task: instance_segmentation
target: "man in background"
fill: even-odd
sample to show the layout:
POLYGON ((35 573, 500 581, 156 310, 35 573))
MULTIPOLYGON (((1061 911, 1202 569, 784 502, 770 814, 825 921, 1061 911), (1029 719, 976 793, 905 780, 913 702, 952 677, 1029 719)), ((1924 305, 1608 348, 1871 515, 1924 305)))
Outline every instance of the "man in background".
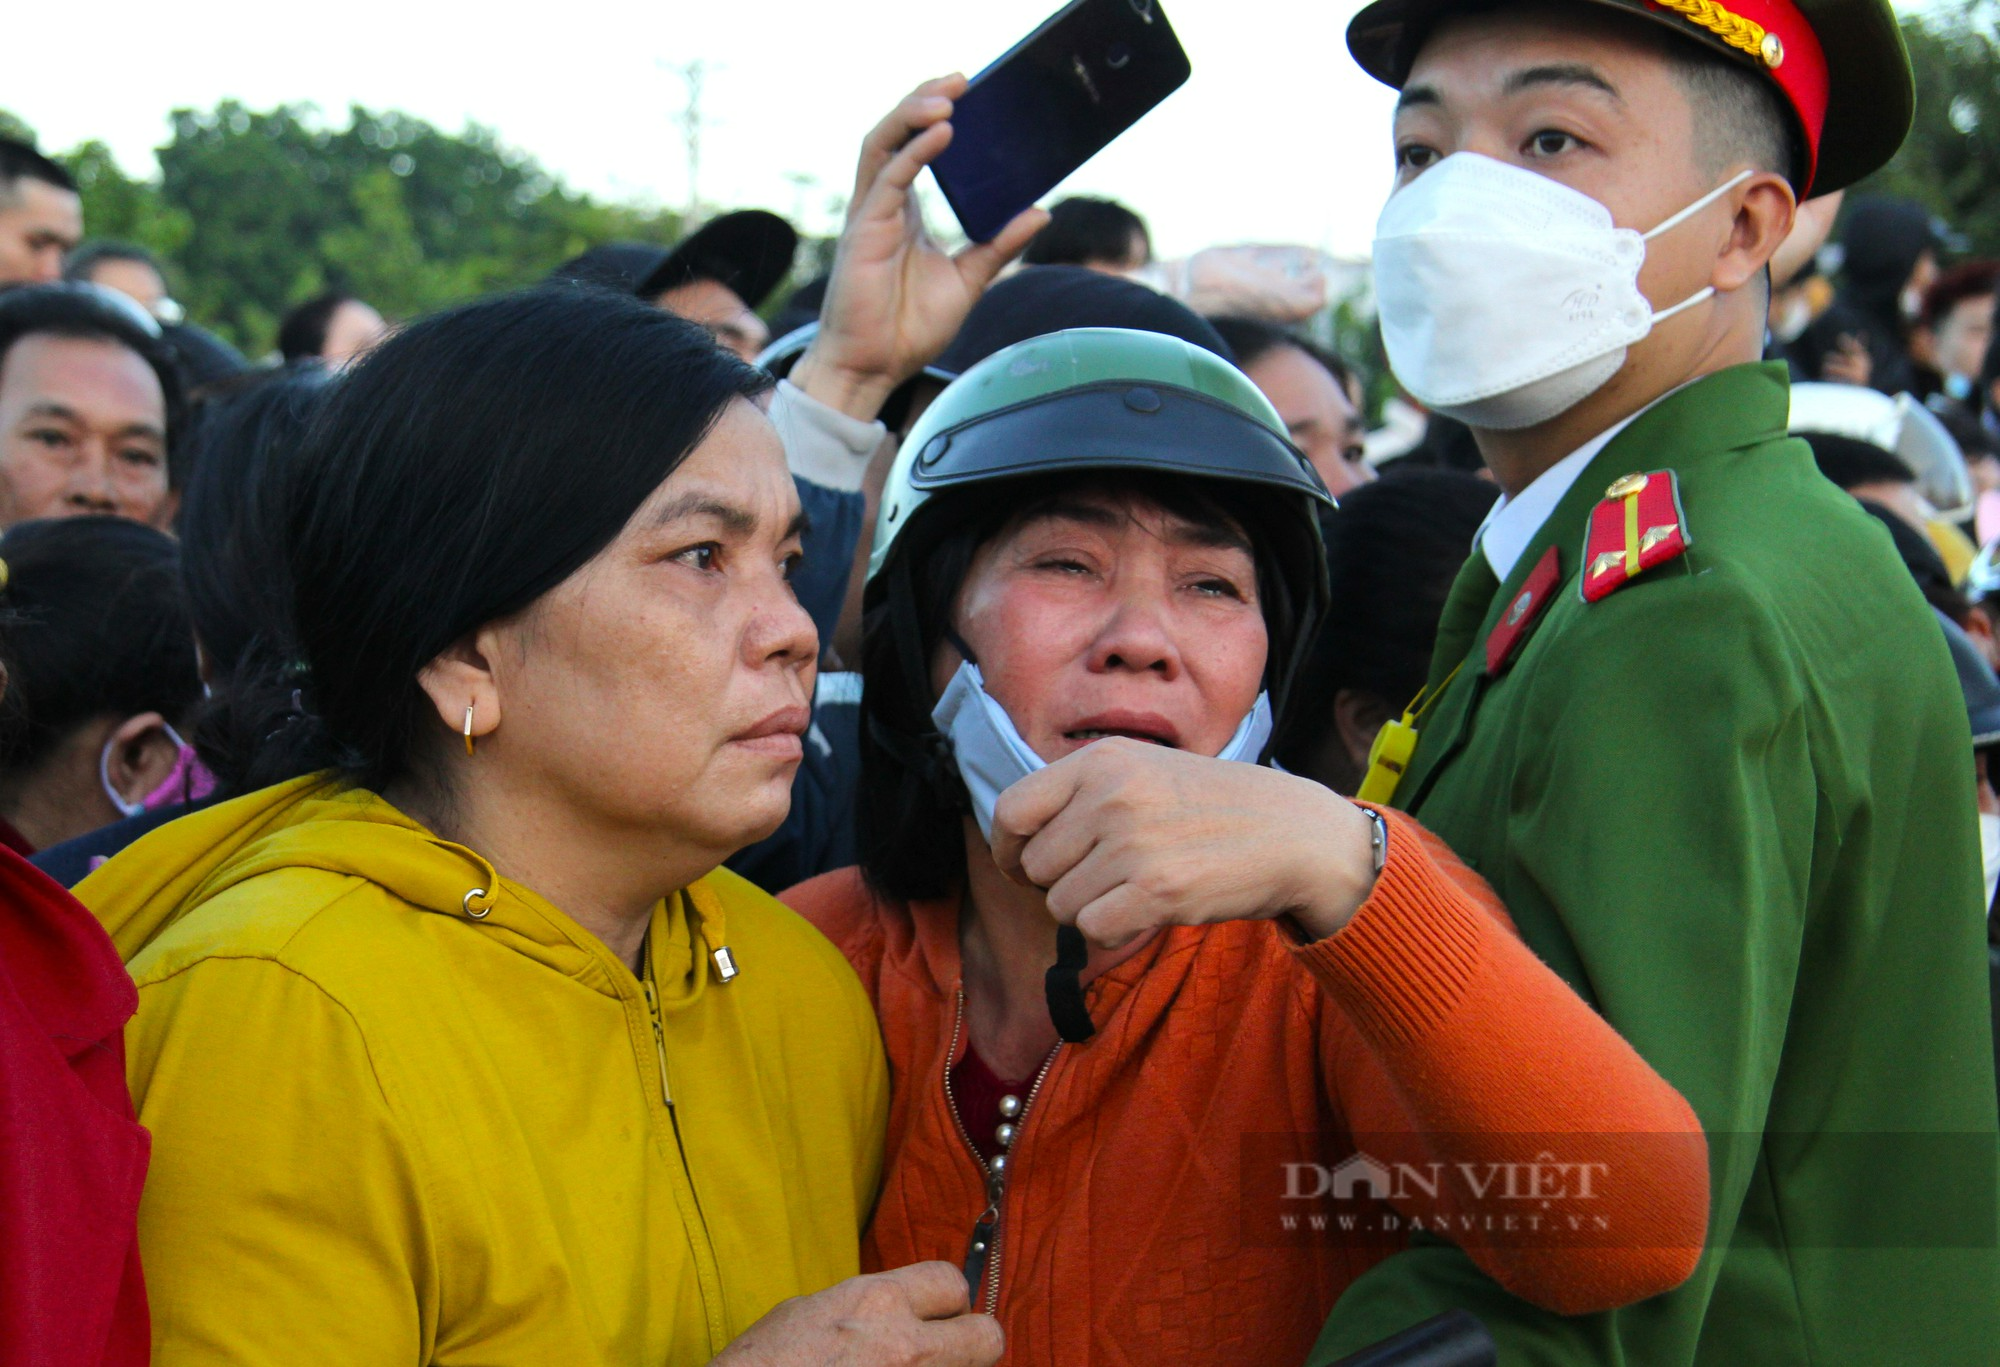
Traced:
POLYGON ((685 318, 707 329, 725 349, 752 363, 770 341, 770 330, 756 312, 790 273, 798 241, 797 233, 787 221, 764 210, 745 210, 715 217, 672 249, 639 283, 636 294, 659 308, 685 318))
POLYGON ((364 301, 345 291, 333 290, 295 307, 281 322, 278 335, 279 350, 286 363, 317 362, 334 371, 346 368, 387 337, 390 328, 379 312, 364 301))
POLYGON ((1050 224, 1034 237, 1022 256, 1026 265, 1074 265, 1114 275, 1127 275, 1152 263, 1153 255, 1150 234, 1145 220, 1127 206, 1108 199, 1076 196, 1057 202, 1050 210, 1050 224))
POLYGON ((171 297, 162 265, 146 248, 122 242, 100 240, 88 243, 71 253, 65 263, 63 278, 70 281, 95 284, 125 295, 163 324, 178 322, 183 314, 180 307, 171 297))
POLYGON ((82 235, 82 207, 74 181, 60 165, 18 140, 0 138, 0 287, 51 282, 61 279, 65 254, 76 246, 82 235))
POLYGON ((1953 404, 1975 418, 1978 413, 1977 379, 1992 337, 1997 292, 2000 288, 2000 260, 1976 260, 1963 263, 1943 273, 1926 293, 1913 339, 1913 349, 1925 372, 1925 397, 1937 411, 1953 404))
POLYGON ((82 286, 57 285, 15 290, 0 296, 0 531, 28 519, 110 513, 164 528, 174 512, 169 482, 169 442, 181 405, 181 385, 171 352, 121 309, 82 286))

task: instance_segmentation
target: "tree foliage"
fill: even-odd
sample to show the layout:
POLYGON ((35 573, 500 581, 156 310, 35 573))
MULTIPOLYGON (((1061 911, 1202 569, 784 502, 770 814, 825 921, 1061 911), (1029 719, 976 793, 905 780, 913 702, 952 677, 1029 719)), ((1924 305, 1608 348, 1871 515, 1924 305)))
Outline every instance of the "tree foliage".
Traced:
POLYGON ((259 113, 227 100, 210 111, 176 110, 169 141, 159 149, 157 178, 133 178, 120 169, 102 143, 87 143, 63 155, 83 193, 87 234, 136 241, 165 257, 187 314, 256 355, 271 347, 277 322, 290 307, 332 286, 353 290, 392 317, 410 317, 498 288, 533 283, 560 261, 594 243, 623 238, 672 242, 680 221, 670 213, 603 204, 565 188, 539 166, 476 124, 454 136, 404 114, 352 108, 345 128, 328 128, 311 106, 291 105, 259 113))
POLYGON ((1904 17, 1901 25, 1914 70, 1917 99, 1915 123, 1908 140, 1890 164, 1857 188, 1864 191, 1898 195, 1920 201, 1969 239, 1972 249, 1982 255, 2000 255, 2000 0, 1964 0, 1956 4, 1941 4, 1904 17))

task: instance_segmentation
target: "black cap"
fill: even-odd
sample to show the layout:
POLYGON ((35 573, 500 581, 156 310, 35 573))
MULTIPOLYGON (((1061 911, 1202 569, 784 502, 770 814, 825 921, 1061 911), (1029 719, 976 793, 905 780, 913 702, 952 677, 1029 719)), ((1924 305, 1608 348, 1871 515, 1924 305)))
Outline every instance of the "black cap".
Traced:
POLYGON ((742 210, 714 218, 669 251, 635 288, 638 296, 649 300, 668 290, 696 280, 711 280, 726 286, 754 310, 762 304, 791 271, 799 236, 787 220, 765 210, 742 210))
POLYGON ((630 294, 666 257, 666 250, 656 245, 631 241, 623 241, 594 246, 558 266, 548 277, 550 283, 571 283, 596 286, 630 294))
POLYGON ((1233 363, 1235 358, 1224 339, 1209 322, 1174 299, 1133 281, 1075 266, 1028 267, 991 286, 971 311, 958 334, 930 368, 933 373, 955 377, 997 351, 1034 337, 1080 327, 1113 327, 1160 333, 1195 344, 1233 363))

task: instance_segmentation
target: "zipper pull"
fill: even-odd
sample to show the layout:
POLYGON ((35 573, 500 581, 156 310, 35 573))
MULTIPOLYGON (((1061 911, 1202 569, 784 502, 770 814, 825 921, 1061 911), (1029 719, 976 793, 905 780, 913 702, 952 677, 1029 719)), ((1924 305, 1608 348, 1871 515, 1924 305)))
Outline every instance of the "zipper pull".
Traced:
POLYGON ((982 1293, 983 1280, 998 1220, 998 1207, 990 1205, 975 1224, 968 1247, 963 1270, 969 1293, 976 1304, 982 1293))
POLYGON ((666 1065, 663 1028, 658 1009, 658 1003, 652 980, 643 977, 641 984, 648 1006, 649 1021, 654 1042, 661 1093, 664 1104, 671 1109, 675 1105, 670 1093, 666 1065))

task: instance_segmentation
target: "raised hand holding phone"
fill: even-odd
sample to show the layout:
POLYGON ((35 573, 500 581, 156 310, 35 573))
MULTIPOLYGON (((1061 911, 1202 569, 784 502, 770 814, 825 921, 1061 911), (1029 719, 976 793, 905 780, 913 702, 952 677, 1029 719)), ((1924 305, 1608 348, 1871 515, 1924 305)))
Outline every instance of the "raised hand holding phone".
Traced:
POLYGON ((1048 221, 1044 211, 1025 206, 988 242, 975 243, 954 254, 945 252, 926 233, 912 188, 917 175, 952 144, 954 100, 967 89, 966 77, 956 74, 922 83, 873 129, 863 142, 854 188, 821 315, 821 331, 790 374, 792 382, 814 398, 861 420, 872 420, 894 388, 934 359, 952 339, 989 283, 1048 221))

